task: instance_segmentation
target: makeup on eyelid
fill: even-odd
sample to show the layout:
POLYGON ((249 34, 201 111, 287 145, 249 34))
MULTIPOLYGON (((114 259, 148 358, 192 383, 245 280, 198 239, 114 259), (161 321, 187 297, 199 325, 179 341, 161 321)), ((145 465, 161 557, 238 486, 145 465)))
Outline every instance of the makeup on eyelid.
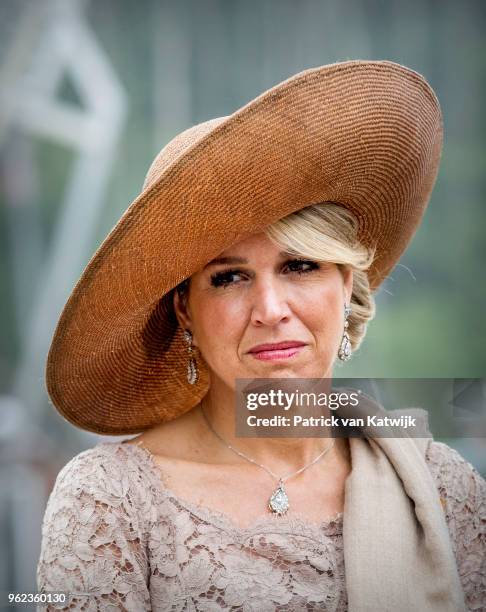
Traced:
MULTIPOLYGON (((233 284, 235 284, 230 281, 223 280, 233 275, 245 274, 245 270, 235 269, 230 269, 211 274, 211 285, 215 287, 226 286, 233 284)), ((293 259, 285 262, 284 266, 299 264, 306 264, 312 267, 298 270, 290 270, 291 273, 295 273, 299 275, 306 274, 321 268, 320 264, 311 260, 297 259, 293 259)))

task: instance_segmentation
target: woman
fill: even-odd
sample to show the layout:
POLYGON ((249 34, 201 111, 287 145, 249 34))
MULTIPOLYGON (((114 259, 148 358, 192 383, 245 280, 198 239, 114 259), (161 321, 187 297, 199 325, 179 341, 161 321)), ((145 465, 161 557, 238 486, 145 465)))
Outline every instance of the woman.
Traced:
POLYGON ((163 149, 150 168, 142 191, 92 258, 61 315, 48 358, 46 383, 54 405, 73 425, 106 434, 140 434, 123 442, 101 443, 75 457, 60 472, 46 510, 38 578, 39 590, 69 592, 74 609, 177 610, 479 610, 485 603, 484 533, 486 482, 456 451, 428 436, 420 438, 323 437, 249 438, 235 436, 235 382, 247 378, 331 378, 337 360, 346 361, 362 340, 375 309, 372 295, 402 254, 420 222, 438 171, 443 127, 438 102, 428 83, 418 74, 394 63, 351 61, 307 70, 272 88, 229 117, 215 119, 185 131, 163 149))

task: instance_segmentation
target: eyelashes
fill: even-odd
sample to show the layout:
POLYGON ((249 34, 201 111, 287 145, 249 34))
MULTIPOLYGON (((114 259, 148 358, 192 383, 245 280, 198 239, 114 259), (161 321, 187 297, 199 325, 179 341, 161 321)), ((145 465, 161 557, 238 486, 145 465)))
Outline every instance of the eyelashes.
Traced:
MULTIPOLYGON (((290 273, 299 275, 311 273, 312 271, 320 268, 320 265, 316 262, 311 260, 293 259, 288 261, 284 264, 284 268, 287 267, 290 273)), ((218 272, 211 275, 211 285, 215 287, 226 287, 230 285, 238 284, 239 280, 235 282, 231 279, 236 276, 244 276, 246 272, 236 269, 231 269, 222 272, 218 272)))

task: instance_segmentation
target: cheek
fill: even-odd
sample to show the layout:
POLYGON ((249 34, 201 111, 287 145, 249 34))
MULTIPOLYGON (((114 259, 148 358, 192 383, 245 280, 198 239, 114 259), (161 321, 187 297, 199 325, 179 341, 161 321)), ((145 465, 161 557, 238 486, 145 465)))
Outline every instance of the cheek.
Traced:
POLYGON ((308 306, 301 306, 300 312, 302 313, 301 319, 313 337, 316 344, 315 349, 319 358, 323 359, 322 367, 327 368, 329 360, 332 360, 339 346, 344 328, 343 323, 344 320, 343 315, 344 304, 339 287, 321 287, 320 291, 315 293, 314 300, 305 302, 308 306))
POLYGON ((316 286, 316 290, 312 292, 312 296, 308 293, 300 296, 299 305, 299 310, 302 314, 302 318, 314 329, 327 333, 335 328, 340 328, 342 315, 344 308, 344 299, 341 294, 341 290, 338 284, 334 284, 316 286))
POLYGON ((198 306, 198 315, 194 319, 194 329, 201 352, 209 364, 219 361, 224 361, 230 354, 234 355, 235 348, 238 344, 244 329, 245 321, 245 316, 240 307, 229 300, 206 300, 198 306))

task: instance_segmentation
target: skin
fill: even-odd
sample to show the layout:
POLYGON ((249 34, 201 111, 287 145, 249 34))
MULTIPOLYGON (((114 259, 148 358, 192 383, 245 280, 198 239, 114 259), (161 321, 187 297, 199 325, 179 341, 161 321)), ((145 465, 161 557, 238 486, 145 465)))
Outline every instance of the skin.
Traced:
MULTIPOLYGON (((234 391, 236 378, 270 378, 274 377, 331 378, 344 327, 344 304, 349 305, 352 288, 352 269, 332 263, 319 263, 284 253, 262 232, 245 239, 227 249, 219 257, 243 258, 246 263, 212 263, 192 276, 186 299, 174 293, 174 309, 180 325, 193 333, 193 345, 206 361, 210 374, 210 391, 203 401, 205 414, 214 429, 231 445, 277 474, 286 475, 309 463, 331 442, 330 438, 237 438, 234 434, 234 391), (283 341, 290 339, 302 341, 307 345, 292 358, 266 361, 256 359, 247 351, 257 344, 283 341)), ((142 434, 131 441, 145 446, 157 457, 164 471, 166 483, 179 494, 225 512, 240 524, 265 513, 264 507, 276 483, 265 471, 233 453, 210 431, 198 405, 182 416, 142 434), (227 500, 228 482, 238 482, 243 498, 227 500), (211 503, 208 492, 215 495, 211 503)), ((349 446, 345 438, 336 438, 334 445, 322 460, 286 482, 286 490, 301 502, 293 504, 298 513, 316 517, 341 511, 344 503, 344 481, 350 470, 349 446), (316 478, 322 478, 321 488, 316 487, 316 478), (309 510, 309 504, 318 504, 316 510, 309 510)))

